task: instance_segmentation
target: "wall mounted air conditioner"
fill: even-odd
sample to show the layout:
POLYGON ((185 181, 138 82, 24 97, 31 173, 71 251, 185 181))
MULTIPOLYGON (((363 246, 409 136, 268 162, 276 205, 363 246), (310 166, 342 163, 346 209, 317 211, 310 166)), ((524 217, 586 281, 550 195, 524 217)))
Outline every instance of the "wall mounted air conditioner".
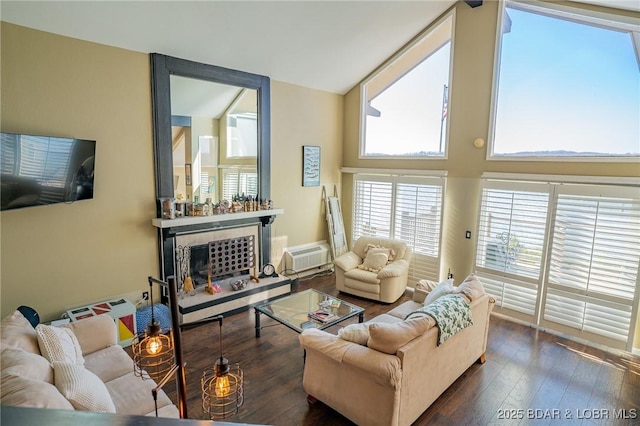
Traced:
POLYGON ((316 268, 328 267, 331 262, 330 257, 329 245, 324 241, 320 241, 313 243, 291 247, 285 249, 283 255, 285 269, 293 270, 299 273, 303 271, 307 271, 316 268))

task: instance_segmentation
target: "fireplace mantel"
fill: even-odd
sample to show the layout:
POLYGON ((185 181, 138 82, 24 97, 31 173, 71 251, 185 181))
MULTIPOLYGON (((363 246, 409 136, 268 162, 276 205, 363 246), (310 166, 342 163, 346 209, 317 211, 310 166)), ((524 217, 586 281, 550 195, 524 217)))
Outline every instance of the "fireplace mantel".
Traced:
POLYGON ((225 222, 229 222, 255 218, 272 217, 283 214, 285 210, 281 209, 269 209, 267 210, 261 210, 250 212, 244 212, 230 213, 207 216, 195 216, 172 219, 162 219, 158 218, 152 219, 152 225, 162 229, 205 224, 215 224, 224 225, 225 222))

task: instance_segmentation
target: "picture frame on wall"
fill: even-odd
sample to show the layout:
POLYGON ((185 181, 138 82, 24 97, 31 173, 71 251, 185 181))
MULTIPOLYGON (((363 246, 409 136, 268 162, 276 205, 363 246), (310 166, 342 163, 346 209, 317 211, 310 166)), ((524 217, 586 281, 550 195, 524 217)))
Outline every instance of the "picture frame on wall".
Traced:
POLYGON ((302 186, 320 186, 320 146, 303 146, 303 159, 302 186))

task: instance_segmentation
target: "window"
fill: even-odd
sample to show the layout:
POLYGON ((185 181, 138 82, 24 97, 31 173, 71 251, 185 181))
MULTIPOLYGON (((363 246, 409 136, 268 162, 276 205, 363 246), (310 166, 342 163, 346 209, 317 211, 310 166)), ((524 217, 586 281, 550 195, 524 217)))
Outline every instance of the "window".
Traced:
POLYGON ((257 157, 257 113, 243 113, 234 113, 228 115, 227 136, 227 158, 257 157))
POLYGON ((638 286, 638 270, 640 255, 640 195, 637 190, 621 189, 614 191, 604 188, 562 188, 558 189, 556 218, 554 225, 547 285, 548 289, 544 308, 543 325, 554 326, 564 332, 564 326, 572 330, 580 330, 582 334, 594 334, 618 341, 626 342, 631 325, 635 294, 638 286))
POLYGON ((420 279, 439 280, 442 205, 444 181, 444 177, 422 177, 367 175, 355 175, 352 242, 364 235, 399 239, 407 243, 412 249, 413 253, 409 273, 409 282, 415 282, 420 279))
POLYGON ((234 196, 238 194, 242 195, 242 194, 255 196, 258 195, 257 174, 255 170, 250 170, 237 167, 230 167, 223 170, 222 176, 223 180, 222 198, 229 201, 233 200, 234 196))
POLYGON ((577 184, 492 181, 488 180, 483 183, 476 257, 476 269, 488 292, 497 299, 497 311, 506 315, 564 333, 617 348, 631 350, 635 321, 636 294, 638 290, 638 269, 640 262, 640 194, 637 188, 630 187, 577 184))
POLYGON ((386 157, 407 157, 411 158, 444 157, 446 148, 450 83, 451 41, 453 30, 453 14, 449 14, 445 19, 420 37, 412 44, 393 58, 389 63, 362 84, 361 126, 360 156, 365 158, 386 157))
POLYGON ((583 12, 577 9, 550 5, 546 7, 507 1, 503 10, 499 41, 498 65, 496 70, 490 157, 504 160, 511 158, 535 160, 554 159, 559 161, 586 159, 608 161, 640 156, 640 58, 638 50, 640 42, 640 26, 634 21, 624 22, 624 17, 583 12))
POLYGON ((501 308, 510 311, 510 315, 524 321, 535 322, 536 300, 542 275, 543 251, 546 232, 550 189, 548 185, 535 183, 519 184, 492 181, 484 183, 478 231, 478 242, 476 254, 476 265, 487 291, 496 297, 501 308))

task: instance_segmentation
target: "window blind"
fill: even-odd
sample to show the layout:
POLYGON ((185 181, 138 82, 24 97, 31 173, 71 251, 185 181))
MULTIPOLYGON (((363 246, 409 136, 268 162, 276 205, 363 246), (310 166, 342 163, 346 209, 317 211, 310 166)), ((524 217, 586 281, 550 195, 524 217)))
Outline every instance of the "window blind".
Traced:
POLYGON ((631 350, 637 314, 640 258, 640 192, 637 187, 612 185, 572 184, 557 182, 529 182, 484 180, 479 217, 476 269, 488 293, 497 299, 497 312, 553 330, 620 349, 631 350))
POLYGON ((257 172, 246 171, 236 168, 232 169, 227 169, 223 170, 223 187, 222 191, 224 199, 231 201, 236 194, 242 194, 255 196, 258 195, 257 172))
POLYGON ((545 326, 561 325, 564 332, 567 326, 573 334, 581 336, 586 333, 598 337, 586 336, 614 347, 625 347, 631 329, 633 309, 637 305, 638 269, 640 261, 640 195, 637 189, 627 188, 579 187, 567 186, 558 189, 555 223, 553 229, 550 260, 548 267, 548 287, 544 309, 545 326))
POLYGON ((421 279, 439 280, 442 206, 444 178, 396 176, 356 175, 355 179, 353 219, 353 241, 364 235, 398 239, 407 243, 412 249, 413 253, 409 272, 409 286, 421 279))
POLYGON ((512 316, 529 321, 534 321, 535 317, 537 296, 541 275, 547 223, 550 188, 547 184, 490 182, 484 181, 479 216, 478 239, 476 257, 477 272, 483 279, 487 292, 495 297, 497 301, 498 311, 505 310, 512 316))

